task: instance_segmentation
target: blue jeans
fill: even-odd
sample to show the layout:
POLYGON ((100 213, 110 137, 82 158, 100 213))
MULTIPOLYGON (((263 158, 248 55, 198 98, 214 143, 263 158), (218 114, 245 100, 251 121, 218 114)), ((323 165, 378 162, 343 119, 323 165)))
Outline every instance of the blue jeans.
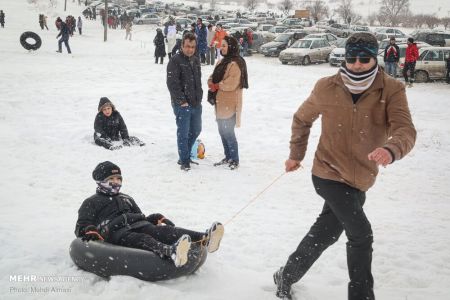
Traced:
POLYGON ((386 72, 390 75, 395 78, 397 73, 397 63, 395 62, 390 62, 386 61, 385 66, 386 68, 386 72))
POLYGON ((236 123, 236 113, 232 118, 226 119, 217 119, 218 127, 224 149, 225 158, 228 160, 232 160, 239 163, 238 143, 235 134, 234 130, 236 123))
POLYGON ((68 53, 69 53, 70 55, 71 51, 68 41, 68 38, 65 38, 61 37, 58 42, 58 51, 61 52, 62 52, 62 43, 64 43, 68 53))
POLYGON ((186 163, 190 162, 190 157, 191 149, 201 131, 202 127, 201 117, 202 113, 202 107, 203 106, 199 105, 195 107, 190 106, 182 107, 173 103, 173 110, 176 117, 177 133, 177 142, 179 158, 182 163, 186 163))

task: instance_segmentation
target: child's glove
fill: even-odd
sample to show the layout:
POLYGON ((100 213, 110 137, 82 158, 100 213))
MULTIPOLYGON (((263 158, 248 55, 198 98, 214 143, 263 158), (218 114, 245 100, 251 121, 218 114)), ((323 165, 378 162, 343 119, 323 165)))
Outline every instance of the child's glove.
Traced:
POLYGON ((147 221, 148 221, 154 225, 159 225, 163 224, 171 226, 175 226, 175 224, 171 221, 170 220, 165 218, 162 214, 158 213, 154 213, 156 214, 152 214, 146 217, 147 221))
POLYGON ((86 227, 84 231, 85 232, 83 236, 82 237, 82 241, 88 241, 103 240, 103 239, 97 230, 97 229, 94 225, 90 225, 86 227))
POLYGON ((109 150, 117 150, 122 148, 122 145, 113 145, 109 147, 109 150))
POLYGON ((127 147, 131 146, 131 141, 128 139, 124 139, 123 141, 123 145, 125 146, 129 146, 127 147))

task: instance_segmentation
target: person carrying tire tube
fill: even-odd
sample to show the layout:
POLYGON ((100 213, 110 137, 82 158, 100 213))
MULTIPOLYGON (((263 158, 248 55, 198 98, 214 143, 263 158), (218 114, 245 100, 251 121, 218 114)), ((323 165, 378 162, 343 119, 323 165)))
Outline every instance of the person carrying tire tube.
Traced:
POLYGON ((91 175, 97 184, 96 193, 84 201, 78 211, 78 219, 76 223, 75 235, 85 241, 100 240, 117 245, 151 251, 163 257, 171 258, 178 268, 188 263, 188 253, 192 242, 197 242, 206 247, 209 253, 217 251, 224 233, 224 226, 218 222, 214 222, 210 228, 203 232, 194 231, 175 226, 175 224, 160 213, 156 213, 145 216, 137 205, 133 198, 128 195, 119 192, 122 185, 121 169, 109 160, 98 164, 91 175))
POLYGON ((67 50, 68 54, 71 54, 71 50, 69 44, 69 36, 70 32, 68 27, 66 23, 62 21, 60 23, 60 31, 56 38, 59 39, 57 38, 61 37, 58 42, 58 51, 56 52, 62 53, 62 43, 64 43, 67 50))

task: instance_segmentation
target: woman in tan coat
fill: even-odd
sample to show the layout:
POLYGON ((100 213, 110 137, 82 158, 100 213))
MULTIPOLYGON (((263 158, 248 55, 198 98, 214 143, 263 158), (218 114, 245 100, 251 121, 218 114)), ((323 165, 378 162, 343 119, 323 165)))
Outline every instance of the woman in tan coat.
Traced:
POLYGON ((239 56, 239 45, 236 39, 232 37, 226 36, 222 42, 220 50, 223 58, 216 66, 213 73, 208 80, 209 91, 208 96, 208 101, 215 103, 215 109, 219 132, 223 144, 225 157, 219 162, 215 164, 215 166, 227 164, 233 170, 239 166, 239 160, 238 145, 234 130, 235 127, 240 127, 242 104, 242 92, 243 88, 248 88, 248 80, 246 64, 244 59, 239 56))

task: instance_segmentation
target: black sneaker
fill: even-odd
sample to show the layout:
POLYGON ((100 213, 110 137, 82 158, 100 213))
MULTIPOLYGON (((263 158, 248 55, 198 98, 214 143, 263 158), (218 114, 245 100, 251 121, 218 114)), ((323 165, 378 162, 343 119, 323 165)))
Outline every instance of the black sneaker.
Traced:
POLYGON ((189 171, 191 169, 189 161, 188 163, 182 163, 180 169, 185 171, 189 171))
POLYGON ((215 166, 225 165, 225 164, 229 163, 229 160, 227 158, 223 158, 221 161, 213 164, 215 166))
POLYGON ((232 170, 234 170, 238 168, 239 167, 239 163, 235 161, 231 160, 229 162, 229 168, 232 170))
MULTIPOLYGON (((189 163, 192 164, 199 165, 199 163, 197 162, 195 162, 192 160, 191 159, 189 163)), ((178 165, 182 165, 182 164, 181 160, 178 160, 177 163, 178 165)))
POLYGON ((276 296, 279 298, 286 300, 290 300, 292 299, 291 290, 290 286, 286 285, 283 281, 283 280, 282 276, 284 267, 280 267, 280 269, 275 272, 273 276, 274 282, 275 283, 277 287, 276 296))

